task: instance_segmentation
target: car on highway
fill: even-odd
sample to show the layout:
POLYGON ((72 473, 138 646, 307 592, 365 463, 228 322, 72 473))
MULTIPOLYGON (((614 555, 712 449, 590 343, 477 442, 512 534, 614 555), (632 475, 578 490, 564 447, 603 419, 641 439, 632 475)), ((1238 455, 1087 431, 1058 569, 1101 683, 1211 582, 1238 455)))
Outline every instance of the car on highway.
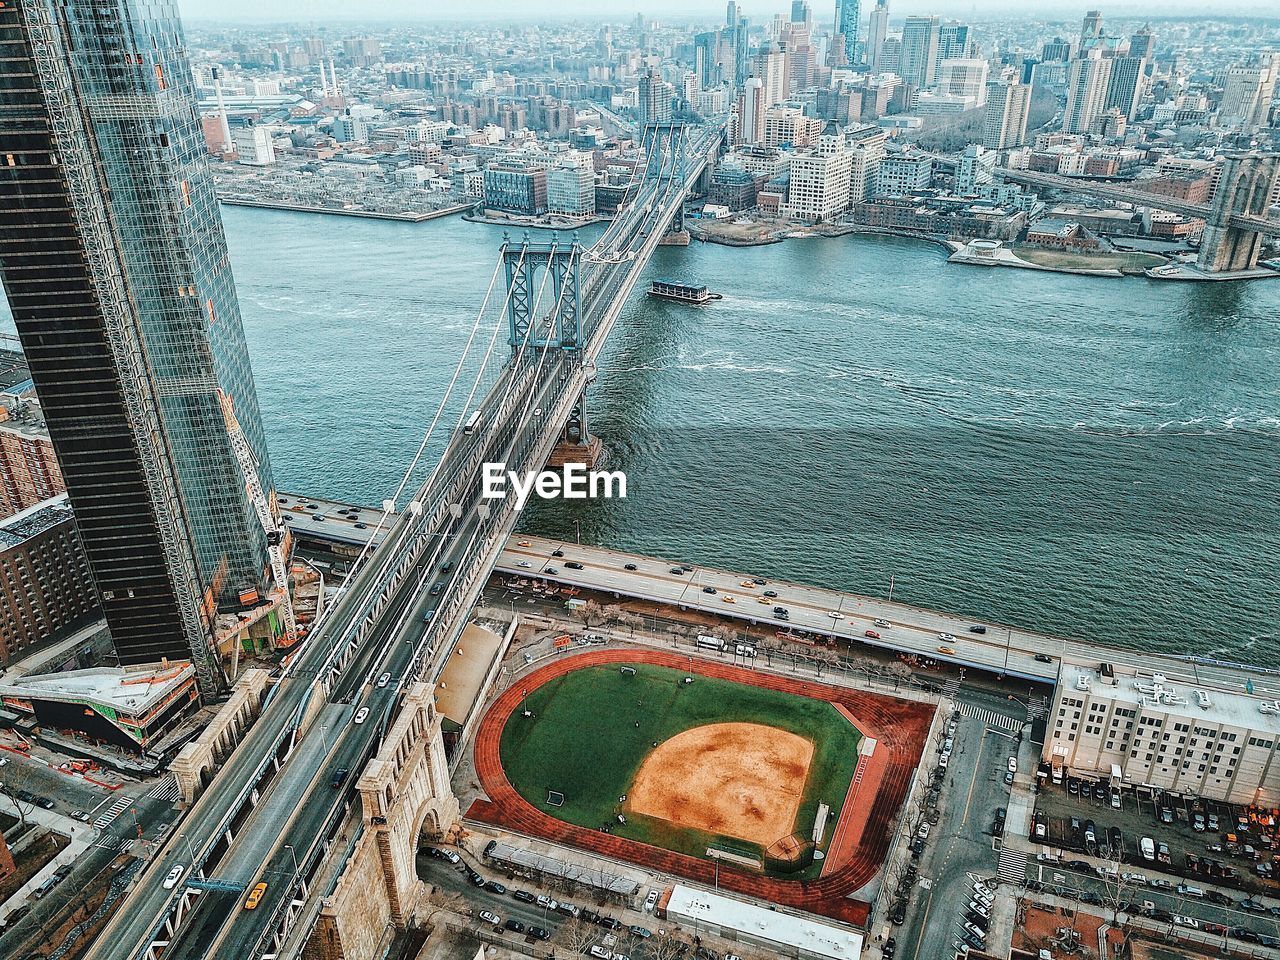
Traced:
POLYGON ((767 590, 763 592, 763 596, 769 598, 776 598, 778 595, 776 591, 771 590, 767 590))
POLYGON ((976 634, 984 634, 988 631, 985 625, 971 625, 968 629, 969 632, 976 634))
POLYGON ((490 911, 481 911, 478 916, 481 921, 495 925, 500 924, 501 920, 499 916, 490 911))
POLYGON ((526 560, 521 560, 517 562, 517 566, 524 568, 531 568, 531 563, 526 560))
POLYGON ((624 565, 624 570, 631 571, 636 571, 638 568, 636 564, 632 563, 628 563, 624 565))
POLYGON ((258 882, 251 890, 244 902, 243 909, 247 911, 255 910, 258 906, 266 892, 268 885, 266 882, 258 882))
POLYGON ((705 594, 713 595, 718 592, 716 588, 711 586, 704 586, 701 591, 705 594))
POLYGON ((166 876, 162 884, 163 889, 170 890, 176 886, 185 871, 185 866, 180 864, 173 867, 166 876))
POLYGON ((560 549, 555 549, 550 555, 550 556, 558 558, 564 557, 564 552, 560 549))
POLYGON ((386 687, 389 683, 391 679, 391 674, 388 672, 384 672, 378 679, 376 686, 381 689, 386 687))
POLYGON ((946 655, 955 655, 955 650, 948 646, 942 645, 937 647, 937 652, 946 655))
POLYGON ((566 569, 583 570, 585 566, 581 563, 576 561, 566 561, 564 565, 566 569))
POLYGON ((838 620, 843 619, 843 614, 838 611, 828 611, 826 616, 834 620, 838 620))
POLYGON ((346 781, 350 773, 350 768, 346 767, 341 767, 335 773, 331 781, 331 788, 336 789, 341 788, 346 781))
POLYGON ((956 640, 955 636, 949 633, 945 632, 939 632, 937 635, 938 639, 947 642, 952 642, 956 640))
POLYGON ((729 595, 722 595, 722 602, 731 604, 735 604, 736 600, 733 596, 729 595))
POLYGON ((880 639, 881 637, 880 633, 876 631, 871 629, 867 629, 864 633, 865 637, 873 639, 880 639))
POLYGON ((876 618, 873 622, 875 626, 883 628, 887 628, 891 626, 890 622, 882 618, 876 618))
POLYGON ((353 723, 358 725, 363 723, 369 714, 369 707, 361 707, 356 713, 353 719, 353 723))
POLYGON ((549 566, 544 569, 543 573, 550 576, 554 576, 559 574, 559 570, 553 566, 549 566))
POLYGON ((1033 656, 1035 661, 1043 663, 1052 663, 1054 658, 1044 653, 1038 653, 1033 656))
POLYGON ((521 539, 523 540, 518 541, 518 546, 523 547, 527 547, 531 546, 531 542, 526 539, 521 539))

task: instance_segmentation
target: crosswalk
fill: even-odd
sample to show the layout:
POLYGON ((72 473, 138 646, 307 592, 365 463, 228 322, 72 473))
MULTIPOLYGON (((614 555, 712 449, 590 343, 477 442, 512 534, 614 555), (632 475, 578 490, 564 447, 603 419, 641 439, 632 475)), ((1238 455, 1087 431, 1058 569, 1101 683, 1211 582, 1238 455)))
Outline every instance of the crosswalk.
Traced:
POLYGON ((121 796, 103 814, 94 821, 94 826, 99 829, 104 829, 116 820, 132 802, 131 798, 127 796, 121 796))
POLYGON ((961 680, 957 677, 952 676, 948 678, 942 685, 942 691, 944 696, 950 698, 954 698, 961 684, 961 680))
POLYGON ((107 836, 98 840, 95 846, 104 849, 117 851, 123 853, 129 851, 136 842, 136 838, 115 836, 107 836))
POLYGON ((149 798, 170 802, 174 802, 179 798, 180 794, 176 779, 173 775, 168 775, 147 793, 149 798))
POLYGON ((1001 848, 997 869, 997 876, 1003 882, 1021 886, 1026 882, 1027 866, 1030 858, 1026 852, 1014 850, 1006 846, 1001 848))
POLYGON ((1049 705, 1048 698, 1042 695, 1037 695, 1029 699, 1027 712, 1029 720, 1034 721, 1046 717, 1049 709, 1049 705))
POLYGON ((960 701, 957 706, 959 713, 963 716, 979 720, 987 726, 1010 731, 1017 731, 1023 729, 1023 721, 987 708, 980 707, 966 701, 960 701))

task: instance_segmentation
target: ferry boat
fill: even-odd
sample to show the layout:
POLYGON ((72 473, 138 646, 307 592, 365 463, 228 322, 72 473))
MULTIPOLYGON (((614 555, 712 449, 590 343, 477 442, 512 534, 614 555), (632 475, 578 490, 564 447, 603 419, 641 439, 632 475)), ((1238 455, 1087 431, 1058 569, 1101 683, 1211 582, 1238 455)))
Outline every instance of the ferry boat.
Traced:
POLYGON ((713 300, 721 299, 722 295, 709 291, 705 285, 691 285, 669 280, 653 280, 648 292, 650 296, 662 298, 693 305, 703 305, 713 300))

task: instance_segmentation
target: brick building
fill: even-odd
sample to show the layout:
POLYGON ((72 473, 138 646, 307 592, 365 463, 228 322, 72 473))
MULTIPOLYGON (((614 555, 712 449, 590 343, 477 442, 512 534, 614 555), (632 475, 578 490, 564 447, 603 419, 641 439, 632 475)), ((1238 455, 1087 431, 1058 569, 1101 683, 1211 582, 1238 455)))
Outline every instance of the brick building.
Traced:
POLYGON ((24 510, 0 523, 0 666, 8 663, 29 649, 58 639, 101 616, 99 599, 66 494, 24 510))
POLYGON ((0 404, 0 518, 7 517, 65 492, 65 485, 52 443, 36 404, 19 401, 12 408, 0 404))

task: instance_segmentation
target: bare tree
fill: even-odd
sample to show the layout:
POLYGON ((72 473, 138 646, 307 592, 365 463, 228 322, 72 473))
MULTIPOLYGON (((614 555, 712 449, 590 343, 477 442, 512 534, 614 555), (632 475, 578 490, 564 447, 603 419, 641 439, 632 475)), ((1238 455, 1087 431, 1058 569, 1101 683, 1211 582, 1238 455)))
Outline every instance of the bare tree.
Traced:
POLYGON ((599 626, 607 619, 603 609, 597 601, 590 600, 575 608, 574 615, 587 627, 599 626))
POLYGON ((3 790, 9 797, 17 811, 20 824, 25 826, 27 822, 27 815, 34 809, 34 801, 22 801, 19 796, 32 781, 32 769, 28 762, 23 759, 9 764, 6 772, 3 790))
POLYGON ((575 917, 560 925, 553 935, 551 943, 567 948, 571 953, 582 954, 586 952, 596 939, 598 931, 594 925, 586 922, 579 917, 575 917))
POLYGON ((603 608, 602 615, 606 621, 621 624, 625 616, 625 610, 618 604, 612 604, 603 608))
POLYGON ((676 929, 665 929, 656 933, 646 941, 646 951, 653 960, 677 960, 691 945, 689 938, 683 931, 676 929))

